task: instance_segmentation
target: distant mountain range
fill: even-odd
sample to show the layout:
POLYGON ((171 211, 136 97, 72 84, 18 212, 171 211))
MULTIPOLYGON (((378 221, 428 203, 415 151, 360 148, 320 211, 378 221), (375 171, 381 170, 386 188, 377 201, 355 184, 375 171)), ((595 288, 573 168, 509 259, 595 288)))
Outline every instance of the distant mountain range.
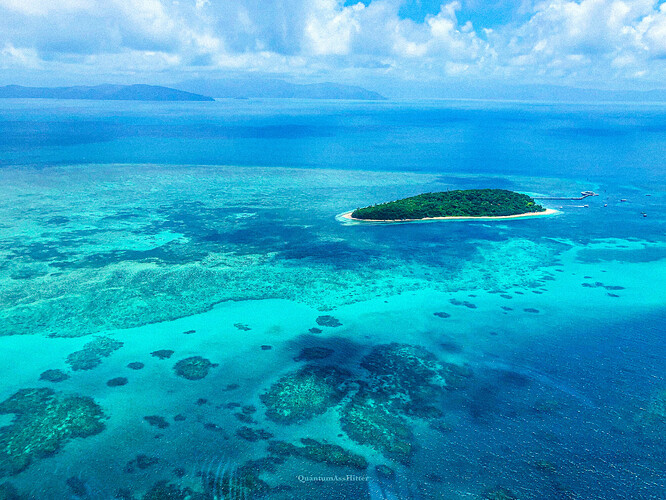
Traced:
POLYGON ((287 82, 283 80, 264 78, 244 78, 211 80, 201 79, 182 82, 174 86, 181 89, 212 96, 218 98, 294 98, 317 99, 345 99, 368 100, 384 100, 385 97, 376 92, 361 87, 332 83, 296 84, 287 82))
POLYGON ((35 98, 68 99, 113 100, 160 101, 213 101, 214 99, 207 96, 160 86, 144 85, 137 84, 135 85, 109 85, 87 86, 57 87, 26 87, 15 85, 0 87, 0 98, 35 98))

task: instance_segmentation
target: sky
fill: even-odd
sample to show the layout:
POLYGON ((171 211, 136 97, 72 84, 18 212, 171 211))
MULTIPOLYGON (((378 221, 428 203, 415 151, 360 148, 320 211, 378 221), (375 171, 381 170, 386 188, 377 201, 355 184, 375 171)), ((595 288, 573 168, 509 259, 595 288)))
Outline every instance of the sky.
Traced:
POLYGON ((610 89, 666 89, 666 1, 634 0, 453 0, 231 0, 0 0, 0 84, 53 85, 110 83, 145 83, 166 84, 194 78, 220 78, 251 74, 281 78, 298 83, 329 81, 361 85, 374 90, 473 85, 541 84, 610 89))

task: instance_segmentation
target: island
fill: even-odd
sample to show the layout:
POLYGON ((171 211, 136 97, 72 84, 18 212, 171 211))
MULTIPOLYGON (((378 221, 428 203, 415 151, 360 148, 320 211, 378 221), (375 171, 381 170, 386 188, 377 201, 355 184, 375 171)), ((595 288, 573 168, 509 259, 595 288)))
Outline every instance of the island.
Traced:
POLYGON ((191 80, 179 83, 176 87, 188 91, 212 96, 216 98, 225 98, 244 99, 248 98, 313 99, 336 100, 385 100, 386 98, 378 93, 361 87, 328 82, 301 84, 293 83, 282 80, 251 76, 253 77, 217 79, 219 80, 203 79, 191 80))
POLYGON ((207 96, 166 87, 150 85, 135 84, 133 85, 105 85, 61 87, 27 87, 16 85, 11 85, 0 87, 0 98, 34 98, 53 99, 118 100, 147 101, 214 101, 214 99, 207 96))
POLYGON ((471 189, 467 190, 454 190, 442 192, 426 193, 398 200, 357 209, 341 215, 344 219, 374 222, 395 222, 448 219, 496 219, 513 218, 554 214, 555 210, 544 208, 527 195, 503 189, 471 189))

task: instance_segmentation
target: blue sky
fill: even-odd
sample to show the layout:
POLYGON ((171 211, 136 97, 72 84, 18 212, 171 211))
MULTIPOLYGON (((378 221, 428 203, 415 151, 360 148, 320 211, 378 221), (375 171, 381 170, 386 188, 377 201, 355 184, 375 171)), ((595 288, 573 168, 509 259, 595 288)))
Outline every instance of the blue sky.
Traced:
POLYGON ((251 73, 273 76, 298 82, 329 81, 358 84, 381 91, 383 86, 401 89, 463 85, 549 84, 612 89, 666 88, 666 2, 643 0, 450 0, 363 0, 189 0, 0 0, 0 84, 62 84, 116 82, 170 83, 197 77, 216 78, 251 73))

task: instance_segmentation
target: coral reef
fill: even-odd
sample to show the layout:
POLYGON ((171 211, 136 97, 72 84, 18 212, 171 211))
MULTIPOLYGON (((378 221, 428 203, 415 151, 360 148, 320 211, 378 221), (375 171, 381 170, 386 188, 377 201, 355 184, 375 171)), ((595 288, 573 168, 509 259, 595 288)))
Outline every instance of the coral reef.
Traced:
POLYGON ((127 463, 124 469, 124 472, 129 473, 134 473, 137 469, 144 470, 160 462, 157 457, 150 457, 143 454, 139 454, 133 459, 127 463))
POLYGON ((190 487, 181 488, 174 484, 170 483, 166 480, 161 480, 154 484, 148 492, 143 496, 142 500, 210 500, 210 498, 201 493, 194 492, 190 487))
POLYGON ((144 363, 140 362, 131 362, 126 366, 129 368, 133 370, 139 370, 144 368, 144 363))
POLYGON ((321 326, 332 327, 339 327, 343 324, 336 318, 330 315, 323 315, 316 318, 316 323, 321 326))
POLYGON ((247 426, 241 426, 236 432, 237 436, 243 439, 251 442, 255 442, 261 440, 267 440, 272 438, 273 434, 269 432, 262 429, 254 429, 247 426))
POLYGON ((127 384, 128 383, 128 379, 124 377, 117 377, 107 381, 106 385, 110 387, 114 387, 123 386, 127 384))
POLYGON ((293 444, 282 441, 272 441, 269 443, 268 450, 270 454, 280 457, 294 456, 303 458, 311 461, 328 464, 333 466, 350 467, 362 470, 366 469, 368 465, 367 460, 363 456, 356 454, 337 445, 322 443, 316 440, 309 438, 304 438, 300 440, 303 446, 297 446, 293 444))
POLYGON ((468 301, 462 301, 454 298, 449 300, 450 303, 455 306, 464 306, 471 309, 476 309, 477 307, 476 305, 468 301))
POLYGON ((101 364, 103 358, 110 356, 115 351, 122 347, 123 343, 110 338, 100 336, 85 344, 81 350, 72 353, 68 355, 66 360, 73 370, 89 370, 94 368, 101 364))
POLYGON ((52 369, 44 371, 40 376, 39 379, 42 380, 55 383, 63 382, 63 381, 68 379, 71 377, 69 375, 61 370, 57 369, 52 369))
POLYGON ((191 380, 199 380, 204 378, 208 375, 210 368, 218 366, 217 364, 211 362, 207 359, 200 356, 195 356, 186 358, 179 361, 174 365, 173 369, 178 376, 191 380))
POLYGON ((368 445, 378 450, 388 457, 403 463, 409 463, 413 449, 413 434, 405 419, 391 409, 391 400, 384 395, 372 392, 363 386, 343 408, 341 414, 341 422, 342 428, 351 439, 358 443, 368 445))
POLYGON ((395 471, 391 468, 383 464, 381 464, 374 467, 377 474, 379 478, 393 479, 395 476, 395 471))
POLYGON ((156 357, 161 360, 168 359, 174 354, 174 350, 163 349, 162 350, 158 350, 151 352, 151 356, 156 357))
POLYGON ((433 400, 443 387, 460 387, 464 380, 472 376, 471 369, 449 363, 441 363, 431 352, 420 346, 406 344, 392 343, 375 346, 371 352, 362 359, 361 364, 377 381, 381 381, 382 390, 392 393, 404 393, 411 401, 410 405, 417 405, 433 400))
POLYGON ((347 389, 345 383, 351 377, 349 372, 333 366, 325 366, 307 365, 299 370, 283 377, 273 384, 268 391, 261 396, 261 400, 266 407, 266 416, 273 421, 288 424, 306 420, 316 415, 324 413, 328 408, 339 403, 347 389))
POLYGON ((69 439, 97 434, 104 429, 103 419, 104 415, 101 409, 91 398, 75 395, 64 395, 45 388, 20 390, 0 404, 0 414, 16 414, 11 425, 0 428, 0 473, 15 474, 26 468, 32 461, 57 452, 69 439))
POLYGON ((144 420, 150 425, 161 429, 168 428, 169 424, 164 417, 156 415, 152 415, 150 416, 144 416, 144 420))
MULTIPOLYGON (((258 477, 265 471, 274 471, 275 459, 265 458, 248 462, 237 468, 228 462, 224 465, 221 461, 216 471, 211 470, 202 475, 205 498, 209 499, 260 498, 270 498, 270 486, 258 477)), ((194 500, 198 500, 195 496, 194 500)))

